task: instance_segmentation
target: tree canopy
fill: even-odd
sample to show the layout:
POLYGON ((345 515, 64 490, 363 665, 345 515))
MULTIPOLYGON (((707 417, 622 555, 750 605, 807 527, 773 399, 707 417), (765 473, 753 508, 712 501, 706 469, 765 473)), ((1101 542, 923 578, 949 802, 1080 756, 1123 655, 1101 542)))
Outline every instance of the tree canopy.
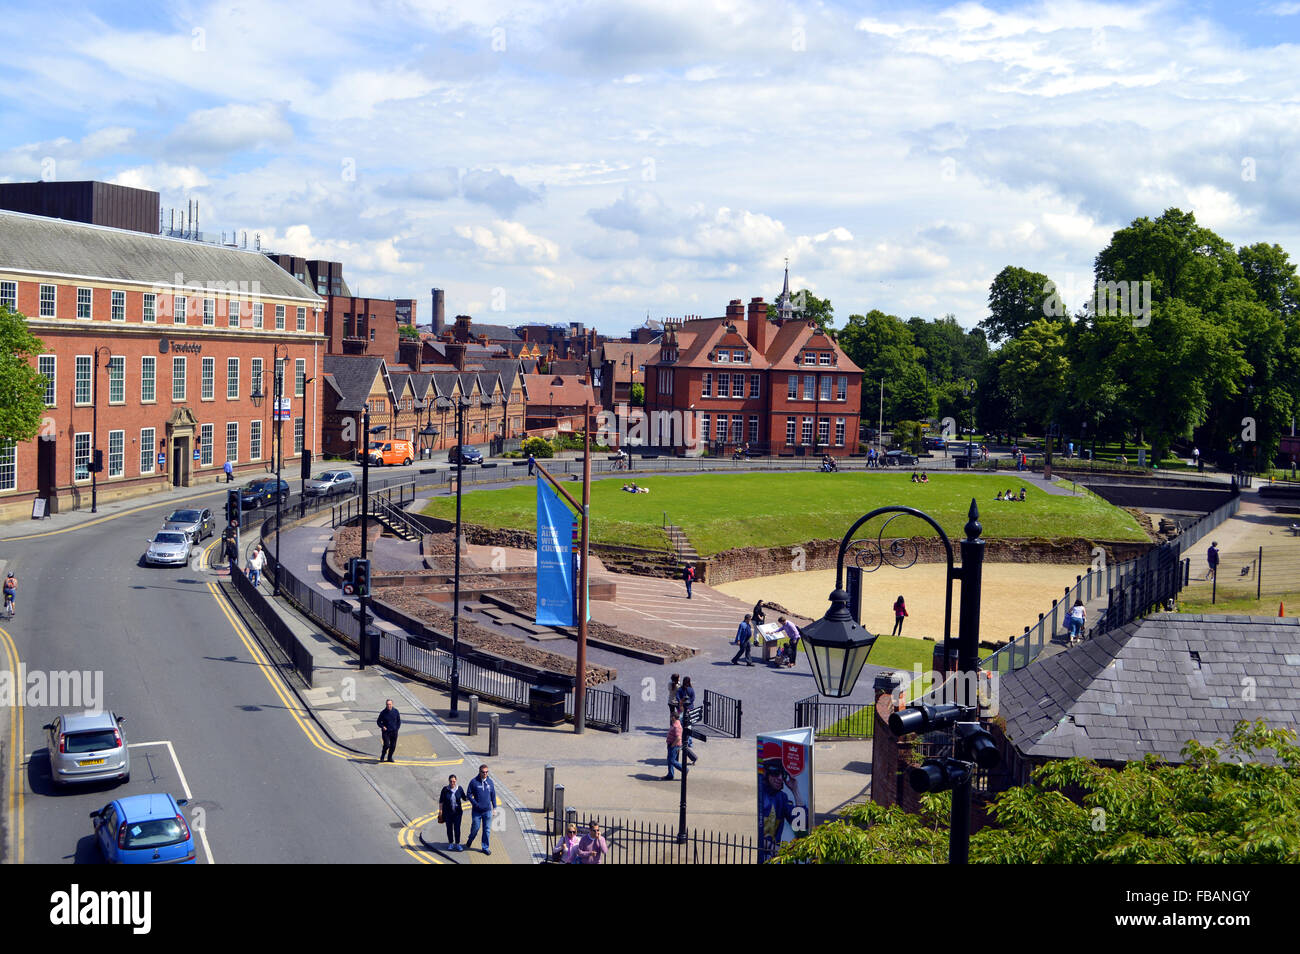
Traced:
POLYGON ((46 380, 31 363, 31 359, 45 351, 43 342, 30 333, 23 315, 0 304, 0 440, 19 442, 31 440, 39 434, 45 409, 44 401, 46 380))

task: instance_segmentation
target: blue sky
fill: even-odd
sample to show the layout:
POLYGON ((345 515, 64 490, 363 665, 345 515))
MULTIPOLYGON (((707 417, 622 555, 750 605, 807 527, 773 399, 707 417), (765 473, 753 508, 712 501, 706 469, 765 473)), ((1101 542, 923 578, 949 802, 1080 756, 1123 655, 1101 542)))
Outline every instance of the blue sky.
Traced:
POLYGON ((652 316, 722 313, 730 298, 774 297, 788 256, 793 284, 832 300, 838 320, 875 307, 904 316, 953 314, 968 327, 984 317, 989 280, 1008 263, 1045 272, 1081 302, 1093 258, 1116 228, 1176 205, 1238 245, 1267 240, 1300 255, 1300 83, 1300 3, 793 3, 768 0, 511 3, 353 2, 6 4, 6 69, 0 76, 0 180, 99 178, 161 191, 164 208, 200 201, 203 231, 262 233, 264 248, 342 260, 351 286, 365 295, 417 298, 426 319, 430 286, 446 288, 448 311, 500 323, 579 320, 616 335, 652 316))

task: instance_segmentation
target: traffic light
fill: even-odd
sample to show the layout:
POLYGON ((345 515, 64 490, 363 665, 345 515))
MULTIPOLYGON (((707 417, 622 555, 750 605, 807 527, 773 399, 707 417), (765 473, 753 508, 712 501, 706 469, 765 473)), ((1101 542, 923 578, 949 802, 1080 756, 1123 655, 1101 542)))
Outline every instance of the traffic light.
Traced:
POLYGON ((356 559, 353 571, 353 584, 356 595, 360 597, 368 596, 370 561, 367 559, 356 559))
POLYGON ((300 479, 304 481, 310 479, 310 472, 312 464, 312 450, 304 448, 302 452, 301 461, 300 479))
POLYGON ((1000 755, 990 733, 978 723, 975 708, 951 704, 913 706, 892 714, 889 719, 889 728, 898 736, 948 729, 955 731, 954 749, 959 758, 929 758, 909 773, 909 783, 917 793, 945 791, 969 782, 975 766, 987 770, 999 765, 1000 755))
POLYGON ((343 591, 345 595, 355 595, 356 564, 359 562, 358 558, 349 558, 345 573, 343 591))
POLYGON ((230 489, 227 493, 226 512, 228 524, 239 524, 241 520, 242 508, 242 500, 240 490, 230 489))
POLYGON ((97 473, 103 472, 103 451, 100 449, 94 449, 92 459, 88 466, 88 472, 97 473))

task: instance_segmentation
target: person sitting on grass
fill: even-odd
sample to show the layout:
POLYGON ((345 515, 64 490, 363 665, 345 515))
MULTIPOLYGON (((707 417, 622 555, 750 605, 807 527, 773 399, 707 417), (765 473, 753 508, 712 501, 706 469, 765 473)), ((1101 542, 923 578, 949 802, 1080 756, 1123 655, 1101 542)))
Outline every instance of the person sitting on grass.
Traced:
POLYGON ((1018 500, 1022 502, 1026 500, 1026 488, 1022 485, 1019 492, 1018 500))
POLYGON ((911 482, 915 483, 920 482, 919 476, 918 472, 914 470, 911 476, 911 482))
POLYGON ((922 483, 928 483, 928 474, 922 472, 919 482, 922 483))
POLYGON ((630 493, 638 493, 639 491, 637 486, 635 482, 631 482, 631 483, 624 485, 623 490, 630 493))
POLYGON ((1004 499, 1003 492, 999 489, 995 498, 996 501, 1003 501, 1004 499))

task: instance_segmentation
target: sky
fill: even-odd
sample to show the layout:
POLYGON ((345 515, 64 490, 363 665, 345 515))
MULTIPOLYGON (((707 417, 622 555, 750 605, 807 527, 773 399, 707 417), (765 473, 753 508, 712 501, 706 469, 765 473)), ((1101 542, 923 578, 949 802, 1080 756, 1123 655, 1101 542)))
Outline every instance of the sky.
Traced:
POLYGON ((873 308, 904 317, 953 315, 968 328, 987 316, 988 283, 1007 264, 1047 273, 1075 304, 1084 301, 1094 258, 1117 228, 1178 206, 1236 245, 1271 242, 1300 257, 1300 82, 1300 2, 799 3, 776 0, 611 0, 607 2, 320 2, 5 3, 6 70, 0 71, 0 181, 99 179, 160 191, 164 210, 198 200, 203 232, 260 235, 263 249, 342 261, 354 295, 417 298, 420 322, 429 320, 430 287, 445 288, 447 313, 499 324, 580 322, 614 336, 655 317, 723 314, 730 299, 776 298, 788 258, 792 285, 831 300, 837 324, 873 308))

